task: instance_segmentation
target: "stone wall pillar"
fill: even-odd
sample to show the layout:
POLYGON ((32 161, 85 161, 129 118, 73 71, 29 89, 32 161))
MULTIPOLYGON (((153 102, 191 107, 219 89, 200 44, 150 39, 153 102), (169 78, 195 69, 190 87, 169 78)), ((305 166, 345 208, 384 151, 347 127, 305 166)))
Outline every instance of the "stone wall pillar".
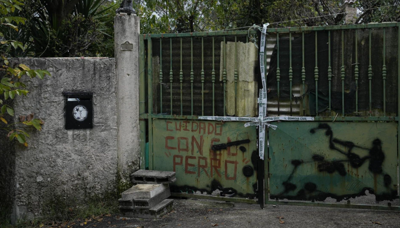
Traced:
POLYGON ((140 152, 139 103, 139 45, 140 23, 140 18, 134 14, 119 13, 115 17, 114 31, 115 35, 115 54, 116 66, 117 88, 117 120, 118 134, 117 138, 118 152, 118 174, 122 182, 129 182, 129 174, 139 168, 140 152))
POLYGON ((357 16, 357 8, 354 7, 355 0, 346 0, 345 3, 345 23, 348 24, 354 24, 356 22, 357 16))

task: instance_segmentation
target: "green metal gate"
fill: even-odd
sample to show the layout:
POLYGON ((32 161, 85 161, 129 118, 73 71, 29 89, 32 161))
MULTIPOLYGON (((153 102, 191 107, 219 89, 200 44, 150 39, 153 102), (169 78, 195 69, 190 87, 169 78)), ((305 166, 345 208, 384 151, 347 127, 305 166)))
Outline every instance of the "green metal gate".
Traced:
MULTIPOLYGON (((140 56, 141 82, 140 86, 141 142, 142 155, 141 168, 159 170, 176 171, 177 182, 170 187, 174 194, 189 193, 200 193, 209 195, 229 196, 228 200, 237 200, 250 199, 253 203, 258 190, 257 181, 257 165, 260 161, 257 157, 257 132, 255 127, 245 128, 242 123, 234 122, 209 121, 199 120, 199 116, 209 115, 222 116, 226 115, 226 107, 231 101, 227 97, 226 88, 234 88, 230 99, 235 99, 237 93, 242 91, 239 74, 239 69, 235 69, 233 81, 228 78, 231 70, 226 67, 230 57, 222 54, 234 43, 235 56, 239 56, 236 44, 248 43, 248 31, 231 32, 179 34, 140 35, 140 56), (228 46, 223 44, 230 42, 228 46)), ((256 94, 253 99, 255 108, 256 94)), ((255 63, 253 67, 257 67, 259 63, 255 63)), ((236 58, 232 61, 240 61, 236 58)))
MULTIPOLYGON (((264 62, 266 66, 267 117, 292 117, 313 116, 315 121, 305 122, 298 118, 279 118, 287 121, 270 123, 277 126, 276 130, 267 129, 264 161, 260 159, 257 147, 260 137, 255 126, 244 127, 245 122, 258 115, 257 105, 258 89, 262 87, 258 62, 254 66, 242 58, 250 55, 262 36, 259 31, 230 31, 205 33, 140 35, 140 109, 141 147, 142 151, 141 168, 176 171, 177 181, 172 190, 177 195, 192 193, 210 194, 224 196, 223 200, 242 198, 252 201, 265 198, 261 203, 275 204, 284 199, 299 205, 299 201, 323 201, 329 197, 339 201, 361 196, 368 192, 375 195, 377 201, 398 199, 399 177, 396 172, 399 164, 398 147, 398 132, 400 57, 400 32, 398 23, 360 25, 287 28, 267 28, 264 62), (220 121, 199 120, 203 116, 217 116, 220 121), (226 116, 238 117, 224 121, 226 116)), ((339 206, 356 207, 348 202, 339 206)))

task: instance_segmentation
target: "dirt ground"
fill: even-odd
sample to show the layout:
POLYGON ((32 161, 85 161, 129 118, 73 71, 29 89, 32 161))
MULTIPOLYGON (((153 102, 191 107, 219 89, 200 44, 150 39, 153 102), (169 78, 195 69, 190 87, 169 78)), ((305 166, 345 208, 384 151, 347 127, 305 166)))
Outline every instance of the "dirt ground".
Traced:
POLYGON ((224 202, 191 199, 174 199, 174 209, 168 214, 158 219, 145 219, 122 217, 122 215, 106 215, 89 219, 70 222, 66 225, 70 227, 101 228, 115 227, 126 228, 154 228, 163 227, 167 228, 186 227, 200 228, 207 227, 234 227, 243 228, 247 227, 251 228, 260 227, 294 227, 298 228, 321 227, 400 227, 400 211, 353 209, 334 208, 302 206, 274 205, 269 205, 261 210, 258 204, 251 204, 224 202))

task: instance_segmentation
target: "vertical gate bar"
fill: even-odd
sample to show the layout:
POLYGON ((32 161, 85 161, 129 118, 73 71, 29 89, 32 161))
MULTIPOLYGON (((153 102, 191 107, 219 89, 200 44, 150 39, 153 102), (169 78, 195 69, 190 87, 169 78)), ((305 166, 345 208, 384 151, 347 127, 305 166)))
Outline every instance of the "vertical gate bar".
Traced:
POLYGON ((160 113, 162 113, 162 90, 163 92, 162 87, 163 80, 162 65, 163 67, 162 60, 162 38, 160 38, 160 68, 159 72, 160 88, 160 113))
POLYGON ((193 66, 193 35, 191 38, 191 70, 190 75, 191 91, 191 116, 193 116, 193 83, 194 79, 193 66))
POLYGON ((329 99, 328 97, 329 103, 329 111, 331 114, 332 109, 331 108, 331 83, 332 75, 331 58, 331 31, 328 31, 328 79, 329 95, 329 99))
POLYGON ((172 38, 170 38, 170 73, 169 77, 170 83, 170 114, 173 115, 173 99, 172 95, 173 87, 172 89, 173 83, 172 85, 173 81, 173 77, 172 62, 172 38))
POLYGON ((358 115, 358 85, 359 73, 358 64, 359 66, 358 59, 358 30, 355 30, 355 68, 354 72, 356 85, 356 112, 358 115))
POLYGON ((265 183, 264 185, 265 187, 264 196, 265 200, 265 204, 268 205, 269 197, 269 175, 270 177, 269 172, 269 144, 268 146, 269 138, 269 128, 266 128, 265 141, 265 145, 264 147, 266 151, 264 153, 264 164, 265 164, 264 168, 266 175, 264 175, 264 179, 265 183))
POLYGON ((318 116, 318 111, 319 113, 318 106, 318 76, 319 78, 318 71, 318 35, 316 30, 315 33, 315 66, 314 75, 315 83, 316 101, 315 99, 316 105, 316 116, 318 116))
POLYGON ((369 65, 368 70, 369 88, 369 114, 371 117, 372 111, 372 79, 372 72, 371 55, 371 35, 372 37, 371 33, 372 31, 373 30, 369 29, 369 65))
POLYGON ((215 61, 214 44, 214 37, 212 37, 212 112, 214 117, 215 115, 215 63, 214 59, 215 61))
POLYGON ((383 36, 383 65, 382 70, 383 88, 383 106, 384 116, 386 116, 386 63, 385 59, 386 53, 386 34, 385 36, 386 31, 384 27, 383 36))
POLYGON ((204 39, 202 36, 202 64, 201 77, 202 89, 201 94, 202 92, 202 114, 204 117, 204 39))
POLYGON ((152 59, 152 42, 151 37, 148 37, 148 89, 148 116, 149 114, 148 121, 148 127, 149 155, 149 168, 151 171, 154 167, 153 158, 154 158, 153 151, 153 126, 152 122, 153 102, 153 93, 152 89, 153 81, 152 70, 153 72, 152 66, 153 68, 152 59))
MULTIPOLYGON (((397 100, 398 110, 397 117, 399 117, 400 115, 400 24, 398 24, 398 53, 397 57, 398 61, 398 74, 397 78, 398 82, 398 96, 397 100)), ((399 168, 400 164, 400 137, 398 137, 397 136, 398 142, 397 140, 398 146, 397 144, 398 152, 397 157, 398 159, 397 164, 399 168)), ((400 195, 399 193, 400 191, 400 175, 398 175, 398 195, 400 195)), ((400 134, 400 120, 398 120, 398 131, 397 135, 399 136, 400 134)))
POLYGON ((277 68, 276 72, 277 88, 278 104, 278 117, 280 114, 280 69, 279 62, 280 64, 279 57, 280 53, 279 48, 279 34, 277 31, 277 68))
MULTIPOLYGON (((146 112, 145 109, 145 85, 146 87, 145 80, 145 51, 144 40, 143 35, 139 35, 139 46, 140 60, 139 65, 140 71, 140 79, 139 86, 140 84, 139 97, 140 102, 139 105, 139 114, 143 114, 146 112)), ((144 119, 140 119, 140 149, 141 153, 140 162, 140 166, 141 170, 146 168, 145 163, 146 165, 145 156, 146 134, 145 121, 144 119)))
POLYGON ((225 117, 226 113, 226 83, 227 79, 226 66, 226 36, 224 36, 223 41, 223 114, 225 117))
POLYGON ((289 72, 290 91, 290 116, 292 116, 292 80, 293 76, 292 63, 292 35, 290 31, 289 33, 289 57, 290 61, 289 72))
POLYGON ((238 77, 237 64, 238 66, 237 58, 238 60, 237 55, 237 36, 235 36, 235 66, 234 75, 235 91, 235 106, 236 108, 237 93, 237 89, 238 77))
MULTIPOLYGON (((302 32, 302 71, 301 75, 302 73, 301 79, 302 77, 302 90, 304 96, 305 93, 305 64, 304 51, 305 53, 304 46, 304 32, 302 32)), ((305 105, 304 98, 303 96, 302 102, 303 109, 302 111, 302 115, 305 115, 305 105)))
POLYGON ((342 50, 342 57, 341 74, 342 91, 342 116, 346 115, 345 114, 344 103, 344 83, 345 75, 344 58, 344 30, 342 30, 341 33, 342 50))
POLYGON ((180 81, 180 105, 181 115, 183 115, 183 104, 182 87, 183 78, 182 61, 182 38, 180 38, 180 73, 179 77, 180 81))

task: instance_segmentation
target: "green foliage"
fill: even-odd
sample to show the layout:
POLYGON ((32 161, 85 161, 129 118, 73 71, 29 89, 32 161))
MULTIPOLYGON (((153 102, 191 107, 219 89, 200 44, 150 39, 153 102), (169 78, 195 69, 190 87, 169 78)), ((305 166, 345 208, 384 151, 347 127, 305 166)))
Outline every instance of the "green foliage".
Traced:
MULTIPOLYGON (((14 111, 11 105, 11 101, 17 97, 15 96, 26 96, 29 91, 25 88, 26 86, 21 79, 24 77, 28 77, 30 79, 37 77, 41 79, 50 74, 47 70, 34 70, 23 64, 11 64, 8 58, 10 52, 20 49, 23 51, 28 47, 21 42, 14 40, 5 40, 2 32, 0 36, 2 40, 0 48, 2 65, 0 67, 0 130, 8 132, 8 136, 10 140, 15 140, 28 147, 27 139, 30 136, 24 130, 20 129, 20 125, 26 126, 32 126, 40 131, 43 121, 32 117, 21 122, 20 124, 21 125, 10 123, 7 116, 14 117, 14 111)), ((15 12, 17 10, 21 9, 22 1, 14 0, 0 0, 0 27, 1 31, 6 31, 10 28, 18 32, 18 25, 26 22, 25 18, 12 16, 15 12)))
POLYGON ((209 23, 219 3, 215 0, 173 0, 175 1, 163 0, 158 1, 150 0, 141 0, 134 3, 133 8, 137 11, 138 15, 141 19, 141 33, 161 33, 184 32, 203 31, 213 29, 213 24, 209 23))
POLYGON ((380 0, 362 1, 360 0, 356 2, 356 6, 363 12, 359 16, 356 23, 360 23, 381 22, 387 22, 400 21, 400 0, 380 0))
POLYGON ((99 30, 102 34, 101 38, 99 42, 92 43, 89 47, 87 51, 91 56, 98 56, 98 57, 102 56, 113 57, 114 55, 114 23, 115 11, 119 8, 119 4, 117 3, 106 1, 99 7, 99 12, 103 12, 99 16, 95 17, 98 22, 99 20, 99 30))
MULTIPOLYGON (((254 24, 260 25, 269 22, 271 27, 312 26, 339 25, 344 23, 345 7, 342 0, 300 0, 296 1, 288 0, 231 0, 227 1, 205 0, 177 0, 171 1, 163 0, 159 1, 149 0, 139 0, 134 7, 141 18, 141 33, 191 32, 198 31, 210 31, 239 28, 246 29, 254 24)), ((359 9, 359 13, 357 23, 383 22, 386 21, 400 21, 400 0, 378 0, 364 1, 358 0, 355 5, 359 9)))
MULTIPOLYGON (((33 0, 25 3, 22 13, 28 20, 25 26, 21 27, 23 31, 21 37, 29 44, 28 47, 34 56, 45 57, 60 57, 83 56, 96 56, 104 54, 104 45, 95 45, 107 41, 109 44, 114 42, 104 37, 113 37, 108 33, 112 32, 108 26, 112 25, 116 3, 105 0, 69 0, 61 1, 39 0, 33 0)), ((108 47, 107 54, 110 52, 108 47)))

